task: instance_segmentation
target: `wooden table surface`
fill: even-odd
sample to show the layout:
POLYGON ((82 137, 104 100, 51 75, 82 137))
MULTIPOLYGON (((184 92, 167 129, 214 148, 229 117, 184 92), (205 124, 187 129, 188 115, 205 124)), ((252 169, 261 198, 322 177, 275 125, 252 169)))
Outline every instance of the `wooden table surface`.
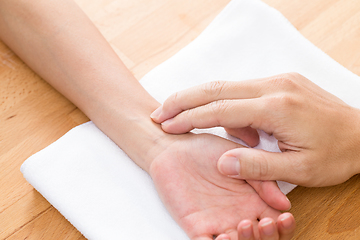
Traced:
MULTIPOLYGON (((20 60, 13 52, 0 41, 0 239, 86 239, 24 179, 19 169, 21 164, 30 156, 56 140, 72 128, 89 120, 81 111, 41 79, 20 60)), ((162 62, 170 57, 198 36, 202 31, 223 8, 229 0, 119 0, 75 0, 84 10, 138 79, 162 62)), ((263 1, 281 11, 304 36, 341 64, 360 76, 360 1, 348 0, 265 0, 263 1)), ((291 210, 297 221, 297 229, 295 239, 360 239, 360 178, 358 174, 345 183, 334 187, 320 188, 308 188, 298 187, 288 195, 293 204, 291 210)))

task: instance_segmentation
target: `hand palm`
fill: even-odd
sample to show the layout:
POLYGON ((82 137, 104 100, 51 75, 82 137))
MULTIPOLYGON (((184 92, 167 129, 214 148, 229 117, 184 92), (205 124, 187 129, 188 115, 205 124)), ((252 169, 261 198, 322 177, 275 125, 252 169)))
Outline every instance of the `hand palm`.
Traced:
POLYGON ((150 170, 151 175, 161 198, 167 208, 173 217, 185 231, 191 239, 212 239, 213 235, 217 235, 226 232, 236 239, 236 228, 239 222, 244 219, 248 219, 253 220, 256 226, 257 219, 265 217, 271 217, 276 219, 280 212, 267 205, 260 197, 253 187, 249 185, 246 181, 229 178, 219 173, 216 166, 218 158, 226 151, 239 146, 239 145, 218 137, 207 134, 187 134, 180 136, 180 139, 174 142, 153 161, 150 170))

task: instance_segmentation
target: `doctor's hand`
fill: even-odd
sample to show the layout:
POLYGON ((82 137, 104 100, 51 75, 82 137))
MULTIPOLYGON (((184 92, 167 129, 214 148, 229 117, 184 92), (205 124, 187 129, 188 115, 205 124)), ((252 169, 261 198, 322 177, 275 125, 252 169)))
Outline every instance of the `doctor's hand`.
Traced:
POLYGON ((220 158, 217 165, 221 173, 239 179, 274 180, 281 180, 304 186, 325 186, 339 184, 360 172, 360 115, 359 110, 351 107, 338 98, 322 89, 301 75, 294 73, 288 73, 267 78, 237 82, 228 82, 224 81, 208 83, 176 93, 169 97, 162 106, 153 112, 151 116, 154 121, 162 124, 162 129, 166 132, 176 134, 184 133, 196 128, 205 128, 221 126, 230 134, 241 139, 252 147, 259 143, 259 136, 257 130, 262 130, 269 134, 273 134, 277 140, 281 153, 273 153, 250 148, 240 148, 227 151, 220 158))

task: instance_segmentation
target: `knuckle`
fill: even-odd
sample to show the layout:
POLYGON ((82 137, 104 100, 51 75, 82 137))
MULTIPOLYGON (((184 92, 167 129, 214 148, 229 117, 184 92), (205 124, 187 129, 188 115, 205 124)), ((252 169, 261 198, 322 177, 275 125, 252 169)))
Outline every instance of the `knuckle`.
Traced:
POLYGON ((181 112, 183 109, 181 97, 181 94, 178 92, 174 92, 176 93, 171 94, 168 98, 163 104, 163 105, 162 109, 164 113, 171 114, 173 114, 181 112))
POLYGON ((226 100, 217 100, 219 101, 215 101, 209 104, 209 107, 213 115, 220 115, 227 111, 228 107, 228 101, 226 100))
POLYGON ((226 81, 214 81, 207 83, 203 85, 203 90, 205 94, 210 96, 214 98, 218 97, 223 91, 225 87, 226 83, 226 81))
POLYGON ((295 101, 294 97, 289 94, 282 94, 279 96, 277 96, 277 101, 279 102, 280 106, 282 106, 286 108, 287 110, 290 107, 294 106, 296 103, 296 99, 295 101))
POLYGON ((302 77, 300 74, 296 73, 283 73, 285 74, 278 75, 268 80, 271 87, 278 90, 290 92, 294 92, 294 91, 298 90, 299 85, 298 82, 302 77))
POLYGON ((284 111, 288 111, 292 112, 298 104, 297 98, 287 93, 281 93, 274 95, 269 98, 264 107, 265 108, 271 111, 277 111, 275 112, 284 111))
POLYGON ((269 163, 267 158, 264 156, 264 152, 262 151, 260 151, 260 157, 261 158, 257 159, 261 161, 258 161, 259 167, 259 178, 261 179, 268 178, 272 177, 272 173, 269 167, 269 163))
POLYGON ((240 166, 245 165, 243 164, 249 165, 246 168, 248 173, 251 178, 259 180, 267 180, 272 177, 273 174, 269 166, 269 163, 261 149, 258 156, 256 153, 251 155, 246 163, 244 162, 240 162, 240 166))
POLYGON ((210 113, 217 125, 221 125, 222 123, 221 119, 225 114, 228 111, 229 105, 227 100, 220 100, 209 103, 207 106, 208 108, 208 112, 210 112, 210 113))
POLYGON ((191 130, 194 126, 194 120, 196 123, 197 116, 196 118, 196 114, 194 110, 190 109, 191 110, 187 110, 180 113, 175 117, 172 123, 172 125, 177 127, 180 129, 186 129, 187 131, 191 130))
POLYGON ((178 101, 179 97, 179 93, 177 92, 176 92, 172 94, 171 95, 168 99, 167 102, 171 104, 176 104, 178 101))
POLYGON ((292 90, 293 86, 294 88, 294 83, 292 79, 287 77, 281 76, 281 77, 274 78, 271 82, 273 86, 277 87, 278 89, 287 90, 292 90))
POLYGON ((288 78, 290 78, 294 80, 303 78, 304 77, 300 74, 296 72, 288 72, 290 73, 285 73, 285 76, 288 78))
POLYGON ((194 118, 195 116, 195 111, 193 109, 189 109, 189 110, 184 111, 181 113, 177 115, 178 119, 183 119, 190 120, 194 118))
POLYGON ((178 114, 175 118, 178 122, 183 122, 184 120, 189 121, 190 121, 194 118, 195 114, 193 109, 188 109, 190 110, 186 110, 178 114))

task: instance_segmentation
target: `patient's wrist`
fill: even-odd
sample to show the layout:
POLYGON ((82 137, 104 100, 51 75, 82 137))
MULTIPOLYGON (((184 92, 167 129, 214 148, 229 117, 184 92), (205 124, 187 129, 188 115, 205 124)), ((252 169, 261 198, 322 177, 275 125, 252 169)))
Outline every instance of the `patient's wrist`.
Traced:
POLYGON ((167 148, 170 144, 176 140, 177 136, 168 134, 162 131, 159 124, 153 123, 149 117, 137 126, 139 127, 138 131, 141 132, 136 143, 129 145, 127 149, 122 149, 129 155, 131 159, 143 169, 148 172, 150 168, 152 161, 167 148))
POLYGON ((114 111, 111 111, 111 116, 104 121, 95 122, 105 134, 111 138, 135 163, 143 169, 148 172, 153 159, 163 151, 164 151, 171 142, 175 141, 178 136, 165 133, 157 123, 153 122, 149 116, 152 110, 157 107, 153 107, 148 111, 136 111, 138 110, 131 111, 126 114, 113 114, 114 111))

